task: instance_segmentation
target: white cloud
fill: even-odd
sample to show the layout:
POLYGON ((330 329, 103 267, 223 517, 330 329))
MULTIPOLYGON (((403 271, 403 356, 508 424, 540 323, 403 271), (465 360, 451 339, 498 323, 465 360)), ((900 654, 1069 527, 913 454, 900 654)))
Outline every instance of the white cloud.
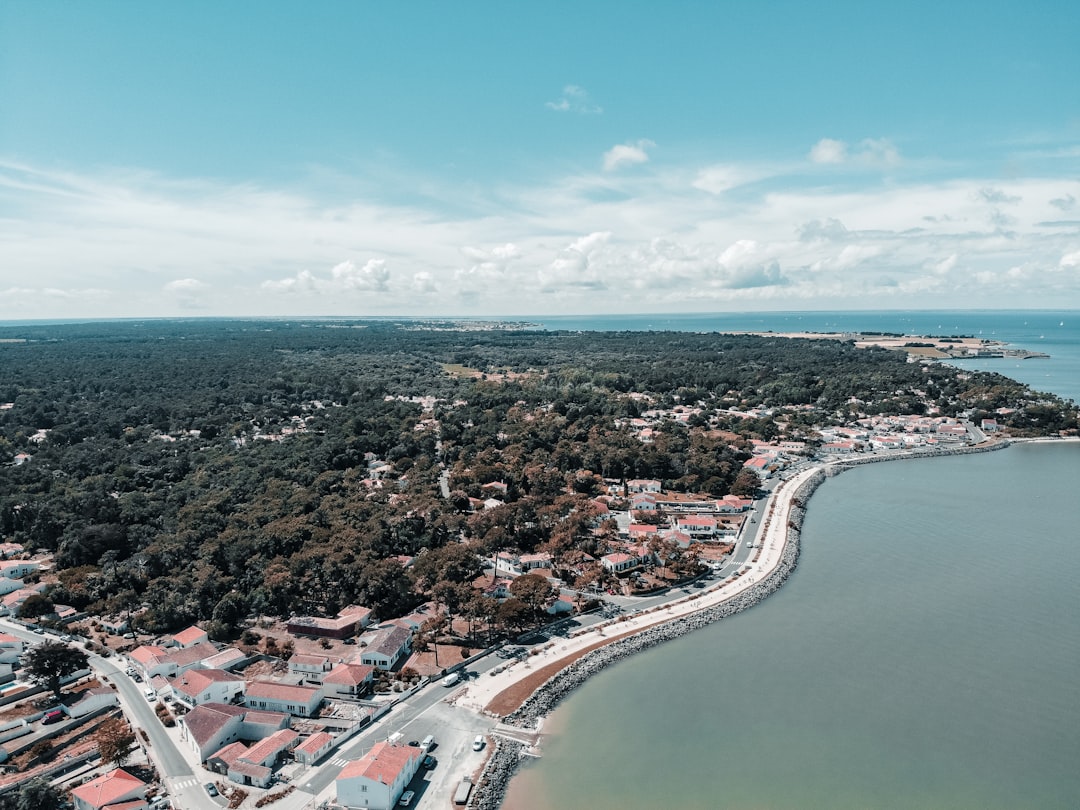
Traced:
POLYGON ((206 309, 209 304, 206 297, 210 289, 208 285, 197 279, 188 277, 171 281, 164 285, 163 290, 169 294, 181 309, 206 309))
POLYGON ((754 181, 760 178, 759 174, 744 167, 729 165, 717 164, 700 170, 692 183, 693 187, 711 194, 718 195, 732 189, 754 181))
POLYGON ((886 184, 853 176, 834 186, 806 177, 806 163, 744 166, 716 161, 691 166, 645 165, 639 171, 570 173, 543 183, 482 189, 436 188, 420 203, 397 206, 367 195, 332 203, 311 193, 162 178, 145 172, 75 175, 0 164, 0 319, 179 314, 193 307, 219 315, 398 314, 439 315, 664 310, 736 306, 778 309, 920 306, 919 291, 932 290, 940 307, 1045 307, 1080 298, 1080 247, 1075 226, 1046 227, 1064 201, 1080 198, 1080 181, 1063 176, 1001 179, 983 176, 930 179, 901 165, 886 184))
POLYGON ((262 282, 261 287, 265 290, 276 293, 293 293, 314 291, 317 287, 317 278, 307 269, 300 271, 293 277, 280 280, 269 280, 262 282))
POLYGON ((193 278, 185 278, 172 281, 163 286, 167 292, 184 293, 189 294, 203 292, 208 286, 201 281, 193 278))
POLYGON ((390 277, 385 260, 379 259, 370 259, 364 265, 358 268, 350 259, 333 267, 331 271, 331 276, 335 284, 346 290, 379 291, 387 291, 390 277))
POLYGON ((886 138, 864 138, 853 147, 841 140, 822 138, 810 149, 809 158, 815 164, 838 164, 853 163, 871 166, 894 166, 900 162, 899 150, 886 138))
POLYGON ((620 144, 605 152, 603 158, 603 166, 606 171, 613 171, 624 166, 643 164, 649 161, 648 149, 656 145, 650 140, 642 139, 632 143, 620 144))
POLYGON ((603 259, 612 234, 608 232, 595 232, 574 240, 556 256, 547 267, 538 274, 542 289, 548 290, 558 287, 601 289, 608 286, 603 274, 603 259))
POLYGON ((809 157, 812 162, 820 164, 834 164, 846 162, 847 157, 847 146, 843 141, 827 138, 822 138, 810 150, 809 157))
POLYGON ((562 95, 557 101, 549 101, 544 104, 548 109, 558 112, 571 112, 579 114, 599 114, 603 112, 603 108, 592 102, 588 92, 580 86, 571 84, 564 87, 562 95))

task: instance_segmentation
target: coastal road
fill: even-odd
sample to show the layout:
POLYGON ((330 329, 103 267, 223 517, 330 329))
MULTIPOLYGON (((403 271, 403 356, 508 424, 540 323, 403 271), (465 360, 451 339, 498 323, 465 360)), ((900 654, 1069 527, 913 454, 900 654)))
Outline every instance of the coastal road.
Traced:
MULTIPOLYGON (((359 759, 377 742, 387 740, 400 743, 421 740, 430 733, 437 740, 436 757, 443 757, 442 776, 452 760, 457 768, 461 753, 461 740, 470 740, 477 734, 488 734, 495 725, 495 720, 471 713, 449 713, 441 703, 453 697, 458 690, 442 688, 437 680, 404 702, 397 704, 390 712, 335 753, 321 765, 307 772, 295 785, 297 792, 309 793, 309 798, 317 796, 333 784, 337 776, 348 762, 359 759)), ((422 797, 426 791, 423 783, 431 776, 422 769, 411 787, 422 797)))

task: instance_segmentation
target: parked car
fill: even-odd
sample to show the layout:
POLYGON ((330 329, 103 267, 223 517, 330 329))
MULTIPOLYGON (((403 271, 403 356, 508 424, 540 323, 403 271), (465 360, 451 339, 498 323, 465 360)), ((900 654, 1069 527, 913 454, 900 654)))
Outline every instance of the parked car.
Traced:
POLYGON ((460 682, 460 673, 454 672, 443 678, 441 682, 443 687, 451 687, 460 682))
POLYGON ((204 787, 209 795, 212 797, 218 796, 218 790, 213 783, 206 783, 204 787))
POLYGON ((477 735, 474 739, 472 746, 472 750, 477 751, 481 751, 485 745, 485 741, 483 735, 477 735))
POLYGON ((412 802, 415 795, 415 792, 411 790, 406 790, 401 796, 398 803, 400 807, 401 806, 405 807, 410 806, 412 802))
POLYGON ((425 769, 433 769, 437 766, 437 761, 433 755, 427 754, 423 759, 422 764, 425 769))

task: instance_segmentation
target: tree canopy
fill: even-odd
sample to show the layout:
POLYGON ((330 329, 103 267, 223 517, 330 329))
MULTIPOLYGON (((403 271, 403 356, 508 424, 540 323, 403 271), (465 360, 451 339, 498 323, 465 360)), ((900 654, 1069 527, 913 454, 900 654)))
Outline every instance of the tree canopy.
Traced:
POLYGON ((22 658, 24 670, 32 681, 50 690, 58 700, 61 695, 61 685, 62 679, 74 673, 86 668, 88 658, 86 653, 75 647, 58 641, 45 641, 27 651, 22 658))

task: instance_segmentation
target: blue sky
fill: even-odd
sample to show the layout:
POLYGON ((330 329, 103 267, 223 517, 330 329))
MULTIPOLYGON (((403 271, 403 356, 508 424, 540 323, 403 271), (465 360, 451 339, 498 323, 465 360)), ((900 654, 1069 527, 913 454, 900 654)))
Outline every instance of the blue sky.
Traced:
POLYGON ((12 2, 0 5, 0 319, 177 315, 512 315, 611 312, 1062 306, 1080 304, 1080 9, 1073 3, 542 3, 277 3, 253 2, 163 4, 12 2))

